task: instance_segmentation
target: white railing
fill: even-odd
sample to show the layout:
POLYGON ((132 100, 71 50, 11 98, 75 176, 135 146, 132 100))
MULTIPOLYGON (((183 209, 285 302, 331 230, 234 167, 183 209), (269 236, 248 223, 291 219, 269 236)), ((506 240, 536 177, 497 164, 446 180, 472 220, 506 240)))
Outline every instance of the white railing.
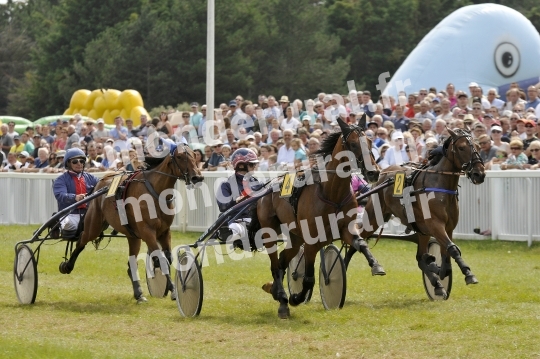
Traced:
MULTIPOLYGON (((453 238, 470 239, 482 239, 486 238, 473 232, 473 228, 491 229, 492 234, 491 238, 496 239, 531 242, 540 240, 540 171, 527 171, 511 170, 509 171, 488 171, 485 182, 481 185, 474 185, 464 177, 460 178, 459 198, 460 216, 458 225, 454 232, 453 238)), ((25 174, 13 173, 0 173, 0 224, 44 224, 58 208, 52 191, 52 183, 57 174, 25 174)), ((177 188, 182 197, 182 208, 176 216, 171 228, 178 231, 204 231, 215 221, 219 213, 215 198, 215 188, 232 172, 204 172, 205 180, 201 189, 187 191, 183 182, 178 181, 177 188)), ((394 226, 390 224, 384 233, 402 233, 404 226, 394 226)), ((278 176, 279 172, 262 172, 255 174, 259 179, 278 176)), ((104 173, 97 173, 98 178, 104 173)))

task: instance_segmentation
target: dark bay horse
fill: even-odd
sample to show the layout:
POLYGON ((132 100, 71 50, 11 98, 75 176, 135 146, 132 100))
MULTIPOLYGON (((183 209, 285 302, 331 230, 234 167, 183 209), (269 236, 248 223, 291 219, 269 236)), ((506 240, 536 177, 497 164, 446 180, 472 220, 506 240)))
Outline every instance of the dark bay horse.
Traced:
MULTIPOLYGON (((414 177, 409 188, 403 191, 403 199, 393 196, 394 190, 393 186, 387 187, 373 194, 365 207, 361 237, 367 239, 383 224, 389 220, 392 215, 399 218, 409 229, 417 232, 419 239, 416 257, 419 267, 435 288, 435 294, 446 298, 447 294, 440 281, 449 274, 450 267, 444 263, 449 263, 449 255, 455 260, 465 277, 466 284, 475 284, 479 282, 461 256, 460 250, 452 241, 452 234, 458 222, 459 212, 457 193, 460 174, 463 170, 474 185, 483 183, 485 176, 484 165, 479 155, 477 145, 473 142, 470 132, 459 129, 455 131, 447 129, 451 136, 445 141, 443 148, 443 157, 438 163, 419 170, 418 175, 414 177), (428 253, 428 243, 432 235, 440 245, 443 265, 440 269, 435 265, 433 256, 428 253), (383 223, 379 223, 382 217, 383 223)), ((405 172, 405 168, 398 166, 391 166, 381 172, 377 185, 394 176, 398 172, 405 172)), ((344 263, 348 264, 356 249, 352 246, 348 251, 344 263)))
POLYGON ((364 254, 372 270, 372 275, 385 275, 384 271, 370 252, 365 240, 359 237, 355 223, 357 212, 357 201, 351 191, 351 170, 360 168, 365 178, 371 182, 376 181, 379 175, 379 170, 371 153, 371 142, 364 134, 365 116, 361 119, 360 127, 347 125, 341 119, 337 119, 342 132, 333 133, 323 143, 317 155, 325 158, 326 166, 319 160, 319 169, 311 169, 315 183, 304 186, 299 198, 296 214, 288 201, 280 197, 278 193, 273 193, 258 200, 256 213, 252 217, 252 226, 262 229, 262 237, 270 257, 273 282, 264 286, 271 287, 270 291, 274 299, 279 302, 278 317, 287 319, 290 315, 289 300, 283 286, 283 279, 289 263, 304 242, 305 274, 302 284, 304 289, 299 293, 291 295, 290 304, 297 305, 304 302, 307 294, 312 290, 315 282, 314 271, 315 258, 320 249, 338 239, 353 246, 364 254), (275 249, 275 239, 266 230, 270 229, 280 235, 285 224, 289 229, 289 241, 285 249, 278 255, 275 249), (327 176, 329 180, 322 180, 323 175, 327 176))
MULTIPOLYGON (((60 273, 69 274, 73 269, 78 256, 84 249, 88 242, 98 238, 103 229, 109 225, 127 237, 129 246, 128 274, 132 280, 134 296, 138 303, 146 302, 139 281, 131 275, 136 272, 136 259, 141 247, 141 238, 145 242, 152 257, 155 268, 160 268, 167 278, 168 289, 173 293, 173 285, 169 274, 169 264, 172 263, 170 227, 173 221, 175 213, 172 198, 172 191, 177 180, 184 180, 187 185, 201 182, 203 178, 196 165, 194 152, 186 145, 181 144, 169 154, 152 170, 138 172, 131 178, 123 196, 125 216, 122 221, 117 200, 114 196, 107 198, 103 196, 92 200, 84 219, 84 229, 69 260, 60 264, 60 273), (165 265, 164 258, 168 261, 165 265)), ((95 188, 98 189, 110 185, 115 174, 103 177, 95 188)))

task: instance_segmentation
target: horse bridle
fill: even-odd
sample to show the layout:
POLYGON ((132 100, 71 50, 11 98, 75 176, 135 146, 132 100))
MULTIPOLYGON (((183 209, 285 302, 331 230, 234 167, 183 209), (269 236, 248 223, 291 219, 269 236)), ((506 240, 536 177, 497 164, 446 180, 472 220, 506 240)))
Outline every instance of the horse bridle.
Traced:
POLYGON ((464 162, 461 167, 461 169, 472 182, 471 176, 474 165, 478 163, 484 165, 484 162, 481 158, 473 143, 471 135, 465 131, 461 131, 461 134, 455 138, 450 136, 448 144, 443 147, 443 153, 446 158, 450 160, 447 155, 450 146, 453 146, 451 151, 454 155, 454 159, 458 153, 455 150, 455 145, 460 139, 465 138, 467 141, 471 150, 471 156, 468 162, 464 162))
POLYGON ((181 142, 173 152, 170 152, 171 160, 176 166, 180 172, 180 176, 177 176, 163 172, 154 170, 151 172, 162 174, 174 178, 178 180, 184 180, 187 186, 193 186, 189 177, 188 164, 188 158, 190 155, 186 148, 187 145, 181 142), (185 155, 186 170, 183 172, 178 162, 179 159, 174 155, 180 149, 180 145, 182 145, 182 148, 186 156, 185 155))
MULTIPOLYGON (((364 130, 362 127, 355 125, 350 125, 349 128, 350 130, 346 133, 342 133, 342 145, 349 151, 354 153, 350 148, 347 141, 350 135, 354 132, 356 132, 359 138, 359 139, 363 137, 367 137, 364 132, 364 130)), ((360 159, 356 156, 355 156, 358 167, 359 167, 364 178, 367 178, 367 170, 363 155, 362 145, 360 141, 360 146, 362 155, 360 159)), ((372 154, 368 145, 369 155, 371 159, 372 154)))

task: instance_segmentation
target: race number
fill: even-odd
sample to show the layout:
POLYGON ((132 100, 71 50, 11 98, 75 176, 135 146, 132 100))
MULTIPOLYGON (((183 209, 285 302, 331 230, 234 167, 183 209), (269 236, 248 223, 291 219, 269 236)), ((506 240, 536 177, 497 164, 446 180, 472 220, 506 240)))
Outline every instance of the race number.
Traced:
POLYGON ((114 196, 122 178, 122 175, 117 175, 119 176, 115 176, 112 181, 108 191, 106 197, 107 198, 114 196))
POLYGON ((401 172, 395 174, 395 180, 393 194, 394 197, 402 197, 403 195, 403 191, 405 179, 405 173, 401 172))
POLYGON ((291 197, 294 186, 295 179, 296 177, 296 173, 286 173, 283 180, 280 195, 281 198, 284 198, 291 197))

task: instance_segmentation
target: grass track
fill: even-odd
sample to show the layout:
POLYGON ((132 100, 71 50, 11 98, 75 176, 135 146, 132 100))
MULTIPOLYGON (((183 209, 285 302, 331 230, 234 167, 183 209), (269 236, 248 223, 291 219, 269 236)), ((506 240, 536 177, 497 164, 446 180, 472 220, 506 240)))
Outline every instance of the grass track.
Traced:
MULTIPOLYGON (((540 358, 540 245, 536 244, 530 249, 523 243, 483 241, 456 241, 481 284, 468 288, 454 263, 454 284, 450 299, 445 302, 430 302, 424 293, 420 272, 414 260, 415 248, 411 243, 387 240, 379 242, 373 252, 389 274, 384 277, 371 277, 366 261, 358 255, 353 259, 349 272, 347 298, 344 308, 338 311, 325 311, 321 304, 317 282, 312 301, 307 305, 291 308, 291 319, 284 321, 277 319, 277 303, 259 287, 270 278, 269 259, 261 253, 241 261, 226 260, 218 266, 213 255, 209 259, 210 266, 203 268, 205 292, 201 316, 194 319, 181 319, 174 301, 150 298, 146 305, 136 306, 127 274, 127 244, 122 240, 112 241, 106 250, 96 251, 90 246, 82 253, 72 274, 62 276, 57 269, 64 252, 64 244, 43 247, 39 265, 39 286, 36 305, 19 306, 13 288, 13 246, 17 240, 29 238, 36 226, 1 226, 0 234, 0 358, 204 358, 208 357, 263 358, 473 358, 540 358)), ((198 235, 172 232, 174 245, 193 242, 198 235)))

